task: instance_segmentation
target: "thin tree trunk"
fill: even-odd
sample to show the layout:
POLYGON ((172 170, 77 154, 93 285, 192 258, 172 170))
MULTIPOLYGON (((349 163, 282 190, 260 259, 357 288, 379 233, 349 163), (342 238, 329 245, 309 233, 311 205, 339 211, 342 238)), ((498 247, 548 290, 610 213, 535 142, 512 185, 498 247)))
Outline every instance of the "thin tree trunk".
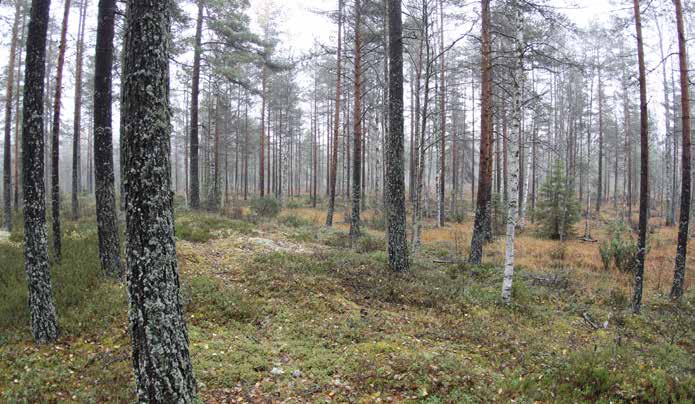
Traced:
POLYGON ((680 76, 682 121, 682 164, 681 199, 678 240, 673 284, 670 295, 672 299, 680 299, 683 295, 690 213, 691 175, 690 170, 691 166, 690 115, 689 83, 688 78, 688 64, 684 24, 683 19, 683 9, 681 0, 674 0, 678 35, 680 76))
POLYGON ((338 35, 337 58, 336 88, 335 93, 335 106, 333 128, 333 137, 331 165, 330 171, 328 207, 326 221, 326 226, 331 227, 333 223, 333 219, 335 207, 336 189, 338 152, 339 142, 340 121, 341 99, 341 82, 342 68, 341 64, 342 52, 342 10, 343 0, 338 0, 338 35))
POLYGON ((125 176, 127 237, 126 246, 128 277, 130 335, 138 398, 140 402, 168 402, 189 403, 195 400, 196 386, 189 354, 187 329, 180 295, 174 229, 173 200, 171 190, 169 88, 169 44, 172 1, 142 1, 128 0, 127 12, 126 52, 123 83, 124 114, 128 123, 125 129, 125 176))
POLYGON ((12 230, 12 158, 11 153, 12 105, 13 99, 15 64, 19 25, 22 9, 22 1, 16 0, 14 21, 12 28, 12 33, 6 84, 4 139, 3 181, 4 216, 3 225, 4 229, 8 232, 12 230))
POLYGON ((639 225, 639 234, 638 249, 635 262, 635 279, 634 294, 632 304, 633 313, 639 313, 641 308, 644 271, 644 264, 646 253, 646 244, 650 198, 649 197, 649 163, 648 114, 645 61, 639 0, 633 0, 638 53, 640 96, 640 132, 641 154, 640 181, 640 202, 639 225))
MULTIPOLYGON (((76 62, 74 115, 73 148, 71 203, 72 215, 73 220, 77 220, 80 216, 79 211, 79 203, 78 196, 81 191, 81 153, 80 149, 81 133, 82 84, 84 41, 86 18, 86 13, 88 0, 82 0, 79 23, 76 62)), ((91 172, 88 172, 88 177, 91 177, 91 172)))
POLYGON ((51 162, 51 183, 52 221, 54 257, 58 263, 61 259, 61 238, 60 205, 59 162, 60 128, 60 119, 63 71, 66 49, 66 41, 67 29, 71 0, 65 0, 63 20, 62 24, 57 67, 57 72, 55 80, 55 94, 53 110, 51 162))
MULTIPOLYGON (((19 43, 20 47, 17 59, 17 72, 15 98, 15 136, 14 159, 14 208, 16 213, 18 211, 23 199, 22 190, 23 176, 20 167, 20 146, 22 142, 22 135, 20 107, 20 84, 22 73, 23 44, 25 37, 25 33, 27 12, 24 10, 22 11, 21 36, 19 43)), ((21 0, 25 8, 26 6, 26 0, 21 0)))
POLYGON ((194 49, 194 55, 192 76, 191 99, 190 136, 190 200, 189 202, 191 209, 200 209, 200 203, 199 159, 199 100, 201 49, 204 7, 203 0, 197 0, 198 11, 196 23, 196 29, 194 49))
POLYGON ((445 216, 445 191, 446 169, 446 85, 445 72, 446 66, 445 61, 444 38, 444 23, 443 0, 439 0, 440 24, 440 99, 441 121, 441 131, 440 148, 441 148, 438 197, 438 227, 444 226, 445 216))
POLYGON ((360 226, 361 180, 361 163, 362 142, 361 89, 362 82, 361 71, 361 11, 360 0, 355 0, 355 28, 354 73, 354 139, 353 169, 352 176, 353 180, 352 187, 352 211, 350 225, 350 238, 352 244, 361 234, 360 226))

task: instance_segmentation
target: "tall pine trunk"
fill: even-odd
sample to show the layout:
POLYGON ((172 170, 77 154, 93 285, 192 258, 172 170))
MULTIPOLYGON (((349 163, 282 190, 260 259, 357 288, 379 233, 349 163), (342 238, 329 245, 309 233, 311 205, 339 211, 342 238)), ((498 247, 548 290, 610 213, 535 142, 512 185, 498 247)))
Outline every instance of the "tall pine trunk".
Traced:
POLYGON ((123 274, 123 268, 120 256, 120 239, 117 219, 112 138, 112 88, 113 48, 116 0, 99 0, 98 22, 96 44, 94 90, 94 159, 96 192, 96 209, 100 259, 103 272, 109 276, 121 278, 123 274))
POLYGON ((16 0, 14 22, 13 21, 9 60, 7 71, 6 91, 5 106, 5 114, 3 164, 3 213, 4 211, 3 225, 4 229, 8 232, 12 230, 12 156, 11 141, 12 119, 12 108, 14 85, 14 80, 15 66, 19 24, 21 18, 22 4, 21 0, 16 0))
POLYGON ((681 194, 679 228, 674 277, 673 283, 670 295, 672 299, 680 299, 683 294, 689 225, 691 189, 691 149, 690 132, 691 128, 690 117, 690 108, 687 52, 686 48, 685 29, 683 18, 683 9, 681 0, 674 0, 678 35, 680 76, 682 121, 682 171, 681 194))
POLYGON ((333 223, 333 219, 335 207, 337 172, 337 167, 339 140, 340 124, 341 96, 341 83, 342 67, 341 63, 342 53, 342 12, 343 0, 338 0, 338 25, 337 63, 336 83, 333 125, 333 136, 329 180, 329 186, 328 207, 326 221, 326 226, 331 227, 333 223))
POLYGON ((51 158, 51 183, 52 221, 54 257, 58 263, 61 259, 61 243, 60 200, 59 166, 60 144, 60 121, 63 71, 66 49, 66 41, 67 29, 71 0, 65 0, 63 20, 62 24, 55 82, 55 93, 53 109, 52 137, 51 158))
POLYGON ((189 204, 192 209, 200 209, 200 203, 199 161, 199 104, 200 82, 201 46, 202 37, 203 15, 204 8, 203 4, 203 0, 198 0, 198 11, 196 23, 196 29, 194 51, 194 61, 192 74, 191 95, 190 140, 190 199, 189 204))
POLYGON ((129 299, 129 320, 137 394, 140 402, 168 402, 189 403, 195 400, 196 388, 188 347, 189 342, 180 294, 174 230, 173 199, 171 189, 170 143, 169 75, 170 31, 172 2, 167 0, 153 1, 129 0, 127 10, 126 54, 124 69, 123 100, 126 125, 124 134, 125 150, 126 249, 129 299))
POLYGON ((47 31, 49 19, 50 0, 32 0, 26 50, 26 62, 24 86, 22 146, 24 189, 24 231, 25 265, 27 277, 32 336, 37 343, 45 343, 54 341, 58 335, 57 319, 52 291, 48 253, 44 172, 44 129, 43 125, 44 103, 43 105, 47 31))
MULTIPOLYGON (((82 100, 82 85, 83 65, 84 39, 86 20, 86 13, 88 0, 82 0, 80 15, 77 46, 76 61, 74 115, 73 146, 72 179, 71 202, 72 216, 75 221, 79 218, 79 202, 78 197, 81 190, 81 148, 80 144, 81 138, 81 122, 82 100)), ((91 177, 91 171, 88 169, 87 177, 91 177)))
POLYGON ((479 175, 475 217, 469 262, 473 264, 480 264, 483 253, 483 245, 486 239, 488 229, 490 222, 490 203, 491 181, 492 149, 492 76, 490 32, 490 0, 482 0, 482 44, 481 75, 481 122, 480 145, 479 175))
POLYGON ((439 0, 440 26, 440 105, 441 120, 440 159, 438 192, 438 227, 444 226, 445 216, 445 191, 446 169, 446 84, 445 71, 446 67, 445 60, 444 37, 444 22, 443 1, 439 0))
POLYGON ((354 74, 354 135, 353 139, 354 143, 353 157, 352 186, 352 209, 349 234, 351 242, 361 235, 360 225, 361 169, 362 160, 361 156, 362 148, 362 140, 361 83, 362 79, 361 74, 361 54, 362 50, 361 33, 361 11, 360 0, 356 0, 355 5, 355 27, 354 74))
POLYGON ((640 98, 640 141, 641 145, 640 188, 639 231, 638 250, 636 254, 635 265, 635 279, 634 292, 632 304, 632 309, 634 313, 639 313, 641 308, 643 287, 644 267, 646 252, 647 233, 649 209, 649 154, 647 93, 646 80, 646 73, 642 29, 639 0, 633 0, 637 43, 639 72, 640 98))

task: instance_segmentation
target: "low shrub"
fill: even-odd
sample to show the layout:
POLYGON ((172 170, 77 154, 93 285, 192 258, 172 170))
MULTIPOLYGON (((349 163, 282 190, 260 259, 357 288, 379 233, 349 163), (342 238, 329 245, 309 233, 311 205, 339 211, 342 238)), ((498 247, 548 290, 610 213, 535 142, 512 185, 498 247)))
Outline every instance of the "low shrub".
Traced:
POLYGON ((277 199, 270 197, 264 197, 260 198, 252 199, 250 207, 252 211, 257 215, 262 218, 273 218, 277 216, 281 211, 281 207, 280 203, 277 199))

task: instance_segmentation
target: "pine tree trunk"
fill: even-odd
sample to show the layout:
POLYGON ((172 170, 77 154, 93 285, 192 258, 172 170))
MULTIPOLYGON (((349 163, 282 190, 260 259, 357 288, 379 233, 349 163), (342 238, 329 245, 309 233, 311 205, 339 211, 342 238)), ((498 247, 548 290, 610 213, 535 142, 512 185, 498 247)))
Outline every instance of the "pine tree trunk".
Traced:
POLYGON ((54 257, 58 263, 61 259, 61 240, 60 201, 61 197, 60 193, 59 172, 60 124, 62 85, 63 71, 66 49, 66 41, 67 29, 71 0, 65 0, 63 20, 62 24, 57 67, 57 72, 55 80, 55 93, 53 109, 52 137, 51 160, 51 181, 52 221, 54 257))
POLYGON ((638 250, 636 254, 635 267, 635 282, 632 308, 634 313, 639 313, 641 308, 644 271, 644 264, 646 253, 646 245, 649 209, 649 163, 648 114, 645 61, 639 0, 633 0, 638 53, 640 96, 640 138, 641 148, 640 187, 639 230, 638 250))
POLYGON ((194 61, 192 75, 191 100, 190 135, 190 200, 189 202, 191 209, 200 209, 200 189, 199 166, 199 104, 200 82, 201 45, 202 39, 203 17, 204 7, 203 0, 198 0, 197 5, 198 9, 194 50, 194 61))
POLYGON ((20 85, 22 73, 22 67, 23 45, 25 38, 26 18, 28 13, 26 11, 26 0, 21 0, 23 6, 22 15, 22 21, 20 30, 21 34, 19 42, 19 55, 17 58, 17 67, 15 99, 15 136, 14 159, 14 206, 15 212, 19 211, 19 207, 23 200, 23 176, 20 167, 20 146, 22 142, 22 135, 20 107, 20 85))
POLYGON ((174 221, 171 185, 170 147, 169 77, 168 68, 169 61, 171 10, 171 1, 143 1, 129 0, 127 10, 127 27, 123 90, 124 112, 127 124, 124 132, 125 150, 126 247, 129 301, 129 321, 138 398, 140 402, 170 402, 189 403, 195 400, 196 386, 189 354, 187 329, 180 294, 174 232, 174 221))
POLYGON ((604 157, 603 148, 603 95, 602 67, 600 65, 598 71, 598 113, 599 135, 598 171, 597 184, 597 190, 596 213, 600 212, 601 205, 603 197, 603 161, 604 157))
POLYGON ((691 128, 688 71, 688 64, 685 34, 685 28, 683 20, 683 9, 681 0, 674 0, 678 35, 680 76, 682 121, 682 174, 679 228, 674 277, 673 283, 670 295, 672 299, 680 299, 683 295, 687 249, 690 213, 691 183, 691 149, 690 132, 691 128))
POLYGON ((24 231, 25 265, 27 276, 32 336, 37 343, 47 343, 56 340, 58 336, 58 327, 52 290, 48 254, 47 229, 45 216, 46 210, 44 171, 44 132, 43 128, 44 110, 44 82, 47 34, 50 0, 32 0, 26 50, 26 62, 24 86, 22 146, 24 190, 24 231))
POLYGON ((12 230, 12 155, 11 141, 12 119, 12 108, 14 85, 14 80, 15 66, 19 24, 21 18, 22 4, 21 0, 16 0, 14 22, 13 21, 9 60, 7 70, 5 108, 4 142, 3 159, 3 210, 4 214, 3 221, 3 227, 8 232, 12 230))
POLYGON ((478 196, 476 203, 476 210, 469 262, 473 264, 480 264, 483 253, 483 245, 486 239, 486 235, 490 222, 490 202, 491 180, 492 146, 492 73, 490 35, 490 0, 482 0, 482 32, 481 95, 481 121, 478 196))
MULTIPOLYGON (((81 190, 81 153, 80 149, 81 133, 82 84, 84 39, 86 21, 85 19, 88 0, 82 0, 79 23, 76 61, 74 119, 73 142, 72 182, 71 208, 73 220, 77 220, 80 216, 79 211, 79 202, 78 197, 81 190)), ((88 172, 88 178, 92 173, 88 172)))
POLYGON ((362 81, 361 74, 361 17, 360 0, 356 0, 355 5, 355 28, 354 73, 354 135, 353 139, 354 143, 353 166, 352 176, 353 180, 352 185, 352 210, 350 224, 350 237, 351 243, 361 235, 360 225, 361 181, 361 167, 362 161, 361 157, 362 147, 362 132, 361 99, 362 101, 361 88, 362 81))
POLYGON ((120 238, 117 218, 114 171, 112 136, 112 81, 114 26, 115 22, 116 0, 99 0, 99 7, 96 46, 94 87, 94 158, 96 193, 96 208, 100 259, 103 272, 108 276, 121 278, 123 274, 123 268, 120 256, 120 238))
POLYGON ((445 60, 444 37, 444 23, 443 0, 439 0, 440 24, 440 88, 441 132, 440 147, 441 151, 438 191, 438 227, 444 226, 445 218, 445 192, 446 170, 446 86, 445 71, 446 67, 445 60))
POLYGON ((333 135, 332 150, 329 185, 328 207, 326 221, 326 226, 331 227, 333 223, 333 219, 335 207, 337 172, 340 123, 341 97, 341 83, 342 67, 341 63, 342 55, 342 12, 343 0, 338 0, 339 4, 338 9, 338 25, 337 64, 335 100, 335 108, 333 122, 333 135))

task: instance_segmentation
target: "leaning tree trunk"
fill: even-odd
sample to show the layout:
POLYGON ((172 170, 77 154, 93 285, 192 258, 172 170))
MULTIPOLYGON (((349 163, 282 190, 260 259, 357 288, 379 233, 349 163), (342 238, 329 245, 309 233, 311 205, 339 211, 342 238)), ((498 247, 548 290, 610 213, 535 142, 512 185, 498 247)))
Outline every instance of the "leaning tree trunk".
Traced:
MULTIPOLYGON (((82 99, 82 81, 83 65, 84 37, 86 21, 87 0, 82 0, 79 23, 76 61, 74 118, 73 143, 72 180, 71 206, 73 220, 79 219, 79 202, 78 197, 81 190, 81 152, 80 147, 82 99)), ((88 176, 92 175, 88 169, 88 176)))
POLYGON ((126 17, 128 21, 123 91, 124 113, 126 120, 125 137, 126 248, 129 301, 129 319, 137 392, 140 402, 173 403, 187 403, 195 401, 196 386, 189 354, 189 342, 180 294, 174 232, 173 200, 171 189, 169 79, 170 32, 172 1, 129 0, 126 17))
POLYGON ((339 0, 338 13, 338 26, 337 63, 335 105, 333 125, 333 137, 329 178, 329 187, 328 208, 326 220, 326 226, 331 227, 333 223, 333 219, 335 207, 337 168, 340 123, 341 95, 341 82, 342 68, 341 64, 342 48, 342 8, 343 0, 339 0))
POLYGON ((681 0, 674 0, 676 11, 679 51, 682 121, 682 164, 681 199, 679 227, 678 240, 673 284, 670 295, 672 299, 680 299, 683 294, 689 225, 691 189, 691 176, 690 169, 691 165, 690 116, 690 107, 687 54, 684 23, 683 18, 683 9, 681 0))
POLYGON ((354 139, 353 163, 352 204, 352 209, 349 234, 351 243, 361 235, 360 224, 361 172, 362 131, 361 94, 361 32, 361 19, 360 0, 356 0, 355 5, 355 27, 354 74, 354 139))
POLYGON ((192 74, 191 97, 190 136, 190 163, 189 167, 190 171, 190 197, 189 204, 192 209, 200 209, 199 159, 199 98, 201 51, 203 16, 204 7, 202 0, 198 0, 198 11, 196 23, 196 29, 193 68, 192 74))
POLYGON ((646 74, 640 10, 639 0, 633 0, 638 53, 640 96, 640 130, 641 152, 640 183, 639 235, 638 248, 635 261, 635 282, 632 308, 634 313, 639 313, 641 308, 644 270, 644 264, 646 253, 646 244, 649 208, 649 154, 647 92, 646 83, 646 74))
POLYGON ((120 256, 120 239, 117 219, 112 138, 112 81, 113 47, 116 0, 99 0, 99 5, 96 47, 94 89, 94 159, 96 190, 96 209, 100 259, 103 272, 109 276, 121 278, 123 274, 123 268, 120 256))
POLYGON ((51 181, 52 223, 53 237, 54 257, 58 263, 61 259, 61 239, 60 202, 59 164, 61 99, 62 91, 62 81, 66 47, 66 38, 68 21, 70 9, 71 0, 65 0, 63 20, 62 24, 58 58, 57 65, 57 72, 55 82, 55 94, 53 110, 52 137, 51 160, 51 181))
POLYGON ((490 219, 491 166, 492 162, 492 75, 490 35, 490 0, 482 0, 482 39, 481 88, 481 122, 478 197, 476 201, 476 210, 469 262, 473 264, 480 264, 483 253, 483 245, 486 239, 486 234, 490 219))
POLYGON ((53 342, 58 336, 57 320, 53 298, 48 257, 47 229, 45 215, 46 208, 44 174, 44 137, 43 122, 44 106, 43 101, 47 30, 49 19, 50 0, 32 0, 26 51, 26 61, 23 104, 23 129, 22 143, 24 191, 24 221, 25 265, 27 276, 32 335, 37 343, 53 342))
POLYGON ((3 179, 4 217, 3 226, 8 232, 12 230, 12 159, 11 155, 12 151, 11 144, 12 114, 12 108, 14 85, 14 80, 15 64, 19 22, 21 18, 22 7, 22 1, 16 0, 14 21, 13 23, 9 60, 7 72, 5 108, 4 142, 3 179))
POLYGON ((513 73, 512 128, 512 139, 517 139, 508 143, 510 155, 509 166, 509 188, 506 221, 506 241, 504 274, 502 292, 502 296, 505 302, 510 303, 512 291, 515 257, 515 237, 519 198, 518 190, 519 184, 519 172, 522 165, 520 158, 520 153, 522 134, 522 93, 524 76, 523 67, 523 57, 524 53, 523 40, 523 15, 519 4, 515 2, 516 14, 515 63, 513 73))

